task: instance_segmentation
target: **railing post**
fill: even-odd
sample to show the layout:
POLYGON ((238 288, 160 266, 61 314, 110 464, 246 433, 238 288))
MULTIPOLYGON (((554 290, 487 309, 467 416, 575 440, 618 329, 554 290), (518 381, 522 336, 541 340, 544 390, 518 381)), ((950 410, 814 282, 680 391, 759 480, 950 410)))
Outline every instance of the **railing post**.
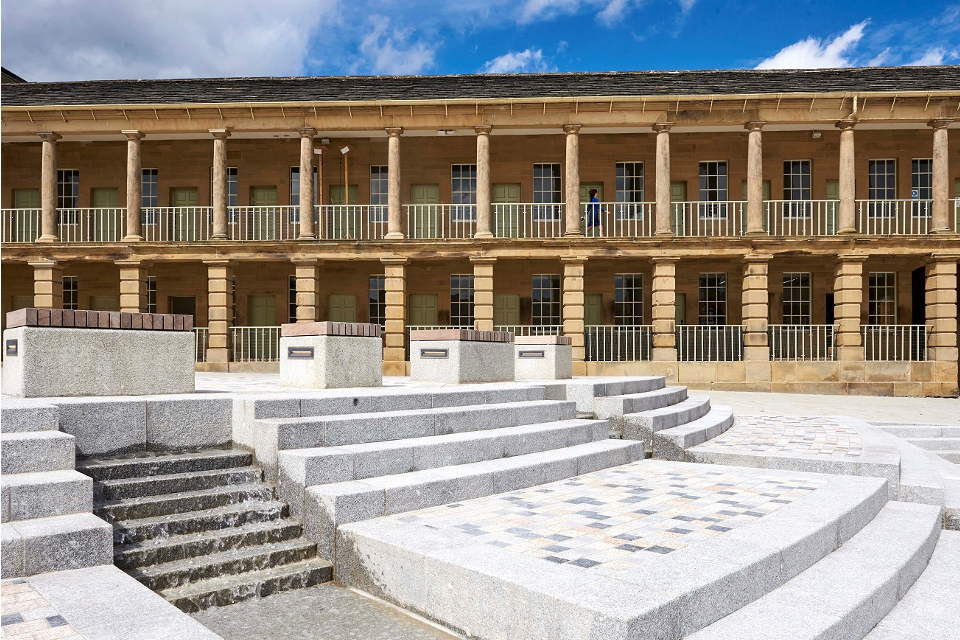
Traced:
POLYGON ((401 203, 401 166, 400 136, 403 130, 399 127, 389 127, 385 129, 388 136, 388 219, 387 232, 383 239, 392 240, 400 240, 404 238, 402 218, 403 214, 401 203))
POLYGON ((651 359, 655 361, 677 361, 678 355, 676 337, 676 265, 679 258, 675 256, 652 257, 653 267, 652 290, 652 319, 653 345, 651 359))
POLYGON ((958 261, 960 255, 934 254, 931 260, 926 266, 926 281, 925 292, 927 324, 932 326, 927 343, 927 359, 934 363, 936 381, 940 383, 940 393, 934 395, 953 396, 958 395, 958 354, 957 333, 958 311, 957 286, 958 261))
POLYGON ((405 287, 406 275, 405 270, 408 263, 408 258, 381 258, 381 262, 384 266, 385 280, 385 306, 384 351, 383 358, 385 375, 405 375, 406 302, 405 287))
POLYGON ((863 266, 866 256, 857 254, 841 254, 835 264, 834 298, 835 308, 834 312, 836 329, 834 340, 837 360, 861 362, 865 359, 865 354, 861 331, 861 311, 863 299, 863 266))
POLYGON ((766 124, 763 120, 747 122, 744 126, 748 131, 747 194, 747 222, 746 235, 762 235, 767 233, 764 228, 763 203, 762 139, 761 129, 766 124))
POLYGON ((857 233, 855 202, 855 178, 856 168, 855 161, 854 128, 857 123, 857 118, 850 117, 837 122, 835 126, 840 129, 839 176, 839 191, 838 234, 850 234, 857 233))
POLYGON ((63 137, 53 132, 41 132, 37 134, 42 139, 41 197, 41 232, 36 242, 58 242, 59 236, 57 206, 57 141, 63 137))
POLYGON ((572 338, 573 375, 586 375, 584 336, 584 267, 587 257, 560 258, 563 266, 562 301, 562 312, 563 334, 572 338))
POLYGON ((53 260, 42 259, 28 263, 34 270, 34 294, 33 307, 43 309, 63 309, 63 264, 53 260))
POLYGON ((115 263, 119 266, 120 284, 120 295, 119 300, 121 312, 138 313, 146 312, 148 300, 147 275, 147 263, 140 260, 120 260, 115 263))
MULTIPOLYGON (((211 239, 218 240, 228 240, 227 208, 228 202, 226 140, 230 135, 230 131, 226 129, 212 129, 208 130, 214 138, 212 199, 213 215, 213 226, 211 239)), ((211 341, 213 338, 213 332, 211 328, 211 341)), ((217 362, 211 358, 211 362, 217 362)))
POLYGON ((121 132, 127 137, 126 199, 126 235, 122 238, 124 242, 143 241, 141 209, 142 201, 141 139, 146 135, 138 130, 125 130, 121 132))
MULTIPOLYGON (((568 124, 563 127, 566 138, 565 165, 565 221, 564 236, 583 236, 580 222, 580 195, 579 158, 579 132, 581 128, 581 124, 568 124)), ((582 334, 580 338, 582 348, 582 334)), ((573 350, 576 353, 576 345, 573 350)))
MULTIPOLYGON (((295 267, 296 291, 296 319, 298 323, 317 321, 316 307, 317 303, 317 283, 319 279, 321 260, 310 258, 296 258, 292 260, 295 267)), ((301 223, 303 218, 301 208, 301 223)))
POLYGON ((208 338, 207 361, 211 363, 227 364, 230 360, 230 329, 232 321, 233 299, 233 290, 234 262, 227 260, 211 260, 204 261, 208 268, 208 338))
MULTIPOLYGON (((768 326, 769 307, 768 294, 768 262, 774 257, 771 255, 750 254, 744 258, 743 271, 742 310, 743 344, 743 360, 769 362, 770 352, 768 326)), ((755 375, 753 381, 769 381, 769 370, 764 380, 757 380, 755 375)))
POLYGON ((497 258, 481 256, 475 256, 470 258, 473 264, 474 278, 474 307, 475 329, 481 331, 494 331, 494 266, 497 258))
MULTIPOLYGON (((317 240, 317 234, 314 226, 313 207, 314 194, 313 189, 313 165, 314 137, 317 133, 316 129, 309 127, 300 127, 298 131, 300 138, 299 198, 298 204, 299 210, 299 227, 298 240, 317 240)), ((299 301, 298 304, 298 322, 301 321, 299 315, 299 301)))
POLYGON ((933 129, 932 178, 932 193, 933 197, 930 233, 954 233, 950 223, 949 176, 948 135, 948 125, 954 120, 945 118, 939 118, 927 123, 933 129))
POLYGON ((493 126, 487 125, 474 126, 477 138, 477 176, 476 199, 476 225, 475 238, 492 238, 491 184, 490 173, 490 134, 493 126))

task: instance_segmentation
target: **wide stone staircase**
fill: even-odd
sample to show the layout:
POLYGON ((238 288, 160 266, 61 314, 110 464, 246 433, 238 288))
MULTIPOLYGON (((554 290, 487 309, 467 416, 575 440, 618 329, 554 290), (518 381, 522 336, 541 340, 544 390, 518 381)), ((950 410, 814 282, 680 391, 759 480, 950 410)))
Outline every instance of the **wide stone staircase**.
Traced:
POLYGON ((880 422, 871 423, 890 434, 897 436, 954 464, 960 464, 960 425, 945 425, 907 424, 880 422))
POLYGON ((287 505, 277 500, 274 488, 263 481, 263 472, 253 465, 252 454, 243 450, 217 449, 173 454, 136 453, 127 456, 80 461, 79 470, 93 479, 95 513, 113 525, 114 563, 183 611, 192 612, 331 580, 332 566, 316 556, 316 544, 302 537, 301 523, 288 517, 287 505))

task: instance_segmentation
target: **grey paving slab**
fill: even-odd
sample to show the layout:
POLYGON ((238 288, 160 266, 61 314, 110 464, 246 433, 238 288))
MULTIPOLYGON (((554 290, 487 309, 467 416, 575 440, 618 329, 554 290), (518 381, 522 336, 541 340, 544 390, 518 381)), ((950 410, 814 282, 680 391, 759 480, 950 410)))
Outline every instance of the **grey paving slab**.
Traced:
POLYGON ((0 409, 0 429, 3 433, 58 430, 58 412, 56 407, 45 400, 13 398, 5 398, 0 409))

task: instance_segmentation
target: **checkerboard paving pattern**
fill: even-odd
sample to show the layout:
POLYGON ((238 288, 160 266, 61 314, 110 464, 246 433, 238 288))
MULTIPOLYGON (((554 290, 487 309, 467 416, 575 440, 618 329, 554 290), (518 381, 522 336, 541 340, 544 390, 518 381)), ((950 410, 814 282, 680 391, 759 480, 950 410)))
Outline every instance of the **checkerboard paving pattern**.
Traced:
POLYGON ((717 468, 686 464, 641 461, 541 486, 462 503, 449 504, 395 517, 399 520, 437 530, 452 530, 474 536, 475 541, 556 563, 561 563, 610 574, 649 562, 652 558, 693 545, 760 518, 824 485, 829 479, 774 471, 717 468))
POLYGON ((853 429, 834 419, 819 417, 800 417, 759 416, 738 418, 736 424, 723 434, 703 444, 698 448, 733 453, 761 453, 837 459, 859 458, 862 454, 862 446, 859 434, 853 429))
POLYGON ((5 640, 86 640, 47 602, 24 578, 0 581, 0 604, 2 604, 2 615, 0 621, 0 636, 5 640))

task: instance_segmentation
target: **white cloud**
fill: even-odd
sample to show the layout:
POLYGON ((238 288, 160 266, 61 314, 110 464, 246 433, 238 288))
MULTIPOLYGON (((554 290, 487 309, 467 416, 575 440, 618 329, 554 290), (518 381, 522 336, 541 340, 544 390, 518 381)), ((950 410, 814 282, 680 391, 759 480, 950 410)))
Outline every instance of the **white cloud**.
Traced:
POLYGON ((32 0, 2 3, 2 34, 4 66, 31 81, 89 79, 274 75, 302 74, 311 36, 324 19, 332 16, 338 0, 286 0, 282 9, 260 0, 156 0, 152 2, 104 0, 32 0))
POLYGON ((927 51, 918 58, 906 64, 909 66, 927 66, 942 65, 949 60, 957 58, 957 51, 952 51, 948 52, 944 47, 936 47, 927 51))
POLYGON ((374 27, 362 40, 359 49, 369 64, 372 71, 378 74, 397 75, 419 74, 434 64, 438 44, 428 44, 422 41, 408 43, 409 32, 397 29, 390 30, 390 19, 382 16, 372 16, 368 19, 374 27))
MULTIPOLYGON (((643 0, 525 0, 521 9, 518 19, 519 24, 527 24, 532 22, 550 20, 565 15, 572 15, 584 10, 597 11, 596 19, 604 25, 611 26, 621 19, 631 6, 640 4, 643 0)), ((680 0, 681 5, 686 11, 686 5, 692 6, 696 0, 680 0)))
POLYGON ((681 7, 681 9, 684 13, 688 13, 693 7, 696 4, 697 0, 678 0, 681 7))
POLYGON ((854 64, 850 56, 851 51, 863 37, 865 28, 870 20, 866 20, 852 26, 842 34, 830 40, 822 41, 812 36, 788 46, 784 48, 775 55, 762 61, 756 68, 761 69, 802 69, 848 67, 854 64))
POLYGON ((890 47, 887 47, 867 62, 867 66, 881 66, 886 60, 890 59, 891 49, 890 47))
POLYGON ((551 70, 540 49, 527 49, 521 52, 509 52, 487 62, 480 71, 484 73, 509 73, 542 72, 551 70))

